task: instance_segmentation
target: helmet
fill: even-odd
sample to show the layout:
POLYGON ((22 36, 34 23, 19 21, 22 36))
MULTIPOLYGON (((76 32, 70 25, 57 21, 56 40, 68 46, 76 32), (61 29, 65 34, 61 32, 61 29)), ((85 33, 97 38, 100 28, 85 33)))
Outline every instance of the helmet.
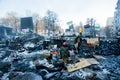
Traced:
POLYGON ((66 46, 68 44, 65 42, 63 42, 63 46, 66 46))

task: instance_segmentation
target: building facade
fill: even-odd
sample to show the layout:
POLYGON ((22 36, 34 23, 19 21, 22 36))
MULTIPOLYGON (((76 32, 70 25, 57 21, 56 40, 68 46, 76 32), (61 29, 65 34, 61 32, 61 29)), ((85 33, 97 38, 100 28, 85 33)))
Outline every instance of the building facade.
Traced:
POLYGON ((106 26, 107 28, 106 29, 108 30, 106 30, 109 36, 106 37, 113 37, 114 35, 114 18, 112 17, 108 17, 106 22, 106 26))
POLYGON ((118 0, 116 8, 116 11, 114 13, 114 32, 115 36, 120 36, 120 0, 118 0))
POLYGON ((0 26, 0 38, 3 38, 9 36, 7 35, 12 35, 13 33, 12 32, 12 28, 1 25, 0 26))

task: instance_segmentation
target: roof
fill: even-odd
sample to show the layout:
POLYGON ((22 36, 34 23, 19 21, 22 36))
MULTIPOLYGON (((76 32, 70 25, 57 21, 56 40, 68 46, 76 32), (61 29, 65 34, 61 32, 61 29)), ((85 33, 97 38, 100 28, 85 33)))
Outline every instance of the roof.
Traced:
POLYGON ((2 25, 0 25, 0 28, 2 28, 13 29, 11 27, 7 27, 2 25))

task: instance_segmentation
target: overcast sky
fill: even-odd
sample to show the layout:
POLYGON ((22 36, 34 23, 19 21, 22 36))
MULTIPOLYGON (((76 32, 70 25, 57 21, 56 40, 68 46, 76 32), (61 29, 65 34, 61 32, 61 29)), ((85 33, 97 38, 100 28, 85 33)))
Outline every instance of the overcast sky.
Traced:
POLYGON ((22 17, 26 15, 26 11, 31 11, 33 13, 37 13, 41 16, 44 16, 46 12, 48 9, 53 11, 57 13, 59 17, 61 24, 61 25, 63 28, 67 28, 66 22, 67 22, 72 20, 75 24, 79 24, 79 23, 81 20, 84 24, 86 20, 86 18, 95 18, 98 24, 106 26, 104 25, 106 25, 106 21, 108 17, 113 17, 114 15, 115 8, 116 6, 117 0, 0 0, 0 17, 4 17, 5 16, 7 12, 9 12, 13 11, 18 13, 18 15, 22 17))

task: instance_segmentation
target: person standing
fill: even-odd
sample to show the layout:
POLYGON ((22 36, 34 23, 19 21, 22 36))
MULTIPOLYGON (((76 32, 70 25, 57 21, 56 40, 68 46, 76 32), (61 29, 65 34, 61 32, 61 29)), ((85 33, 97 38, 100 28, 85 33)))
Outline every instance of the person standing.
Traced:
POLYGON ((60 55, 64 63, 68 63, 68 59, 70 56, 69 51, 67 45, 66 41, 65 43, 64 41, 63 44, 61 48, 60 49, 60 55))
POLYGON ((80 53, 80 46, 81 48, 82 38, 81 40, 80 36, 77 36, 75 40, 74 46, 77 54, 80 53))

